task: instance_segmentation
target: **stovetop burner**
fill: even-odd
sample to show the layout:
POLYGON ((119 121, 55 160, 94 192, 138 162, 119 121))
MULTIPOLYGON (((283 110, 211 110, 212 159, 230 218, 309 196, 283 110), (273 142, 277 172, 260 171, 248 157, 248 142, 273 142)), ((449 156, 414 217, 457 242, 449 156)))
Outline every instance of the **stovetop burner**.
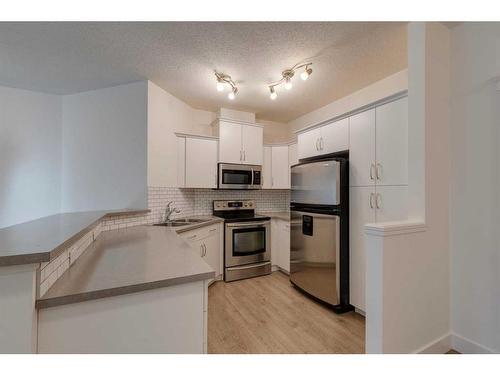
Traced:
POLYGON ((255 214, 255 202, 252 200, 242 200, 238 201, 234 200, 218 200, 213 202, 213 215, 219 217, 223 218, 227 222, 237 222, 260 221, 270 220, 270 217, 255 214))

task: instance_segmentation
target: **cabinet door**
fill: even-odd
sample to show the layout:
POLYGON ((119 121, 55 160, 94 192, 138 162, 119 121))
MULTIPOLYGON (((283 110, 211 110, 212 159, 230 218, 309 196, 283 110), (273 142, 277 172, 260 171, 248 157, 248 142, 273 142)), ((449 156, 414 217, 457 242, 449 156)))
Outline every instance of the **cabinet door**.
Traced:
POLYGON ((228 122, 220 121, 219 126, 219 161, 223 163, 230 163, 241 164, 243 163, 242 152, 242 125, 228 122))
POLYGON ((290 189, 290 179, 288 153, 288 146, 273 146, 272 149, 272 189, 290 189))
POLYGON ((185 157, 186 155, 186 151, 185 147, 186 147, 185 137, 177 137, 177 187, 185 187, 185 170, 186 164, 185 166, 186 161, 185 157))
POLYGON ((192 188, 216 188, 217 184, 217 152, 218 144, 217 140, 193 138, 186 138, 186 158, 185 181, 185 187, 192 188))
POLYGON ((320 129, 318 128, 299 134, 298 137, 298 158, 301 159, 319 155, 320 154, 319 143, 321 135, 320 129))
POLYGON ((350 186, 372 186, 375 182, 375 108, 350 117, 349 120, 349 182, 350 186))
POLYGON ((272 219, 271 222, 271 264, 274 265, 279 266, 280 238, 280 233, 278 219, 272 219))
POLYGON ((291 169, 290 171, 291 166, 298 164, 298 148, 296 143, 289 145, 289 150, 288 157, 289 161, 288 176, 288 186, 291 187, 291 169))
POLYGON ((272 147, 268 146, 264 146, 263 170, 262 173, 262 188, 265 189, 271 189, 272 187, 272 147))
POLYGON ((349 148, 349 118, 343 119, 324 126, 321 129, 321 135, 320 148, 322 153, 325 154, 348 150, 349 148))
POLYGON ((280 235, 279 237, 280 241, 279 264, 278 262, 279 267, 289 273, 290 271, 290 226, 289 222, 287 222, 280 220, 279 223, 279 228, 280 235))
POLYGON ((263 165, 263 128, 258 126, 242 125, 242 140, 243 160, 243 164, 263 165))
POLYGON ((376 108, 376 154, 378 185, 404 185, 408 184, 408 102, 407 98, 403 98, 376 108))
POLYGON ((375 204, 377 208, 376 211, 376 221, 379 222, 406 220, 408 216, 408 205, 407 186, 376 186, 376 200, 375 204))
POLYGON ((298 147, 297 143, 295 143, 288 146, 289 148, 289 165, 290 167, 294 165, 298 164, 298 147))
POLYGON ((215 227, 210 235, 202 240, 205 247, 205 251, 203 254, 202 258, 212 267, 215 272, 216 278, 220 276, 220 245, 221 247, 219 233, 215 227))
POLYGON ((365 312, 365 243, 364 224, 375 222, 375 192, 373 187, 350 187, 349 191, 350 211, 349 236, 350 254, 350 304, 365 312))

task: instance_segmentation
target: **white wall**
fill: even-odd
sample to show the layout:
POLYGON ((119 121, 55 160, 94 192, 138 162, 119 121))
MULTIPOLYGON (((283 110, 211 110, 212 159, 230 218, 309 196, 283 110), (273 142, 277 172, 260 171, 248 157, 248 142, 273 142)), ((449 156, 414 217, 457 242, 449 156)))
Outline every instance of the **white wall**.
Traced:
POLYGON ((451 36, 452 113, 451 142, 451 221, 450 226, 452 293, 452 331, 470 342, 474 342, 495 352, 500 352, 500 213, 500 151, 500 92, 495 89, 500 77, 500 25, 496 23, 465 23, 452 29, 451 36))
POLYGON ((296 140, 296 137, 291 130, 293 128, 288 123, 284 123, 272 121, 264 120, 257 120, 257 124, 258 123, 263 125, 263 138, 265 144, 277 143, 281 143, 288 142, 296 140))
POLYGON ((60 186, 61 154, 61 99, 57 96, 38 93, 22 90, 0 87, 0 228, 16 224, 59 212, 61 195, 60 186))
POLYGON ((147 206, 147 81, 129 84, 71 95, 63 96, 62 208, 62 212, 128 208, 142 208, 147 206))
POLYGON ((320 123, 328 120, 377 101, 407 89, 408 87, 408 72, 406 69, 385 78, 349 95, 330 103, 325 106, 297 118, 289 122, 291 132, 299 130, 304 127, 320 123))
POLYGON ((450 317, 449 189, 449 130, 450 126, 449 111, 450 64, 449 55, 449 30, 440 23, 410 23, 408 31, 409 67, 409 148, 414 151, 409 154, 409 201, 425 202, 425 215, 420 222, 404 222, 399 224, 400 228, 396 230, 394 223, 367 226, 367 268, 366 272, 367 300, 367 351, 372 353, 417 352, 424 350, 434 352, 444 352, 449 349, 450 317), (423 183, 414 177, 421 175, 423 162, 423 183))

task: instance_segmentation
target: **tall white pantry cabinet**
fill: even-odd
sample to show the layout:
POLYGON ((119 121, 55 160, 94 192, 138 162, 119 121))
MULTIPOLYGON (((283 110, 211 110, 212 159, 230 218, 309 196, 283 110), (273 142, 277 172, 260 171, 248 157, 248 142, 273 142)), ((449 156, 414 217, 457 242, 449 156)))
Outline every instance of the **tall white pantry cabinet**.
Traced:
POLYGON ((357 308, 365 312, 365 240, 364 227, 366 223, 403 220, 407 218, 408 153, 408 101, 405 97, 349 117, 349 166, 350 174, 349 178, 350 212, 350 302, 357 308))

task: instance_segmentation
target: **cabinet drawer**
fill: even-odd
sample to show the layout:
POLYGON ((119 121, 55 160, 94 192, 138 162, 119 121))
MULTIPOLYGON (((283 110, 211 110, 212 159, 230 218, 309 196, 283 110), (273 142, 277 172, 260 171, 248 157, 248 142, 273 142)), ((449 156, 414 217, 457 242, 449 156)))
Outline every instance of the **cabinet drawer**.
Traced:
POLYGON ((179 235, 183 238, 189 242, 194 242, 199 240, 205 238, 214 233, 219 233, 220 229, 219 224, 215 224, 204 227, 198 228, 184 232, 180 233, 179 235))

